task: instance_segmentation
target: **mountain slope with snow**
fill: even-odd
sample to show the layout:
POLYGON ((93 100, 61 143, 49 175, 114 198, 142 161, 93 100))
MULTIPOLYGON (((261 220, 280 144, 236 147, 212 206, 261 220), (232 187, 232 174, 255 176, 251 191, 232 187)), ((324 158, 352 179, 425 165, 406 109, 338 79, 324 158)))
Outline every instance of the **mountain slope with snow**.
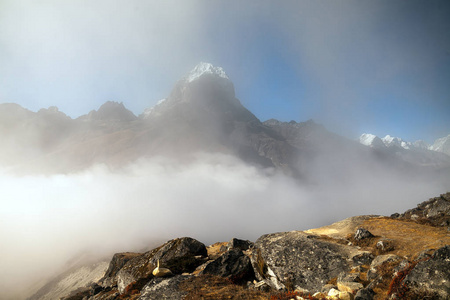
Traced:
POLYGON ((448 155, 450 155, 450 135, 447 136, 439 139, 438 138, 435 142, 429 149, 435 151, 444 153, 448 155))
POLYGON ((450 149, 445 147, 450 144, 450 134, 447 138, 438 139, 432 147, 422 140, 412 142, 405 141, 400 138, 387 135, 381 139, 374 135, 365 133, 360 136, 359 141, 361 144, 380 151, 393 154, 407 162, 423 166, 434 166, 434 167, 450 165, 450 157, 445 151, 445 149, 450 149))

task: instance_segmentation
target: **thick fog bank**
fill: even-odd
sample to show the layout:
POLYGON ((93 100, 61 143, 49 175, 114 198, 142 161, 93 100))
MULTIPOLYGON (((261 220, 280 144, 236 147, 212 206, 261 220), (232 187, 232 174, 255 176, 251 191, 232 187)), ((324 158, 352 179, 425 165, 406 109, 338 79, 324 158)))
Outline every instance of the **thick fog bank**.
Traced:
POLYGON ((408 209, 423 201, 446 191, 450 187, 438 183, 432 178, 420 178, 412 179, 391 174, 354 175, 348 184, 316 184, 312 186, 301 185, 293 179, 270 169, 261 169, 247 165, 231 156, 200 154, 194 162, 184 164, 161 158, 140 161, 119 171, 110 171, 107 167, 99 165, 77 174, 66 175, 14 177, 3 173, 0 177, 0 238, 2 242, 0 250, 0 291, 14 298, 37 280, 59 272, 69 260, 83 253, 109 257, 113 252, 137 251, 155 243, 178 237, 189 236, 208 244, 237 237, 254 241, 262 234, 280 231, 301 230, 317 227, 354 215, 367 214, 390 214, 408 209))

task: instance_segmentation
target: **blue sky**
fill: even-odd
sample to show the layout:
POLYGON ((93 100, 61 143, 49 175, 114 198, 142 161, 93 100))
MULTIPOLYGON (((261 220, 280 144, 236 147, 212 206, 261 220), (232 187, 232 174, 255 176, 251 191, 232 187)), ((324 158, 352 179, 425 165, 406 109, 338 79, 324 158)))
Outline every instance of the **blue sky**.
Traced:
POLYGON ((446 1, 220 1, 68 0, 64 1, 0 0, 0 103, 14 102, 34 111, 54 105, 73 118, 95 109, 108 100, 118 101, 137 114, 168 95, 175 82, 187 73, 201 60, 223 67, 235 85, 236 94, 243 104, 263 121, 272 117, 284 121, 305 121, 312 118, 330 130, 350 138, 357 138, 361 133, 368 132, 382 136, 389 134, 411 141, 421 139, 431 142, 450 133, 450 4, 446 1))

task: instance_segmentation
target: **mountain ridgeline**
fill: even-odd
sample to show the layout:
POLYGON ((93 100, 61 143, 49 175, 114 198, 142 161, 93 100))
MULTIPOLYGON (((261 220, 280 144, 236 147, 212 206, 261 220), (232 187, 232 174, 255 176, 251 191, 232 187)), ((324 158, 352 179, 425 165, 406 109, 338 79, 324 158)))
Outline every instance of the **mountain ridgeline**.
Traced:
POLYGON ((0 135, 4 144, 0 150, 0 165, 11 173, 67 173, 80 171, 96 164, 104 164, 112 168, 119 168, 138 160, 160 155, 167 156, 182 161, 189 160, 196 152, 221 153, 236 156, 245 162, 266 168, 275 168, 295 177, 313 181, 334 178, 340 174, 375 169, 375 165, 416 172, 431 168, 446 172, 450 167, 450 156, 444 154, 423 156, 416 153, 402 157, 389 152, 363 146, 356 142, 333 134, 311 120, 304 122, 281 122, 273 119, 263 122, 243 106, 235 96, 234 85, 222 69, 202 62, 184 78, 178 81, 167 98, 136 116, 121 103, 107 101, 98 109, 73 120, 55 107, 32 112, 16 104, 0 104, 0 135))

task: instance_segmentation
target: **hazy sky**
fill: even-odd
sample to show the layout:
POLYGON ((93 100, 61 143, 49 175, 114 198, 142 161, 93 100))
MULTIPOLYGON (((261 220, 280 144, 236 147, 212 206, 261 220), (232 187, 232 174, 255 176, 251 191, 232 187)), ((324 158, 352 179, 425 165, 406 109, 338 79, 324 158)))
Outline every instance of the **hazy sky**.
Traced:
POLYGON ((53 105, 74 118, 95 109, 108 100, 120 101, 137 115, 168 95, 175 82, 186 74, 201 60, 223 67, 235 85, 237 97, 262 121, 273 117, 285 121, 304 121, 312 118, 333 131, 355 139, 364 131, 382 136, 389 134, 411 141, 421 139, 431 142, 450 133, 450 3, 446 1, 216 1, 72 0, 0 0, 0 102, 15 102, 33 111, 53 105))

